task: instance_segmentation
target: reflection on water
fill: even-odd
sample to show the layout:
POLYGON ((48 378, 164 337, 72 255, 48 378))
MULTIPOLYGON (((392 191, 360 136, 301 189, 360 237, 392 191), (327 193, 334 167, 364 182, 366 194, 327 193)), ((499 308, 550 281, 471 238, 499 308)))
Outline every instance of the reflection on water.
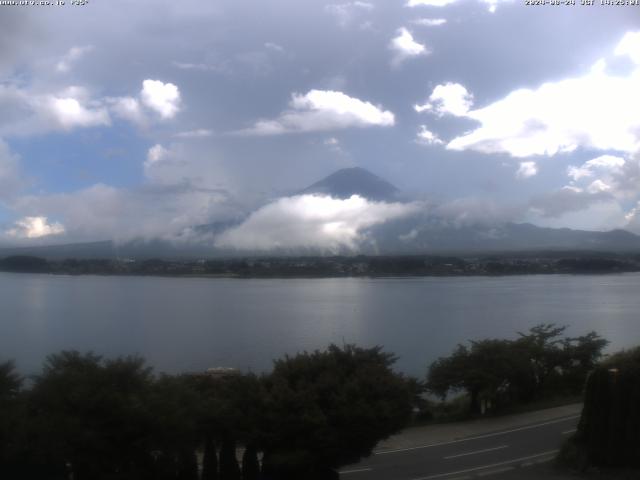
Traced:
POLYGON ((640 344, 640 297, 637 293, 640 274, 589 276, 552 275, 546 276, 371 279, 279 279, 257 280, 137 277, 54 276, 0 273, 0 359, 14 358, 23 372, 35 372, 47 354, 63 349, 91 350, 107 355, 141 353, 159 370, 174 372, 221 365, 261 371, 270 368, 271 360, 286 353, 325 347, 329 343, 356 343, 364 346, 381 345, 399 355, 398 370, 422 376, 429 362, 470 338, 511 337, 540 322, 554 322, 569 326, 568 334, 577 335, 594 329, 612 342, 610 350, 640 344))

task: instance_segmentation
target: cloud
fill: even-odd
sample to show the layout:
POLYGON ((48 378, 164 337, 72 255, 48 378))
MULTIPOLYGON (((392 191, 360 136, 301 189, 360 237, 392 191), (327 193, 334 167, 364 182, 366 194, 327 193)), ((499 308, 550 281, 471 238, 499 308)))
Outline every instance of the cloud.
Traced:
POLYGON ((264 42, 264 47, 275 52, 282 53, 286 50, 280 45, 273 42, 266 42, 265 44, 264 42))
POLYGON ((371 103, 347 95, 339 91, 323 90, 312 90, 303 95, 294 93, 289 105, 290 109, 285 111, 276 119, 258 121, 253 127, 236 133, 252 135, 275 135, 294 132, 324 131, 358 127, 380 126, 385 127, 395 125, 395 118, 393 113, 371 103))
POLYGON ((74 46, 57 62, 55 67, 58 72, 65 73, 70 71, 73 65, 89 52, 93 50, 93 46, 88 45, 86 46, 74 46))
POLYGON ((76 129, 98 127, 111 125, 113 116, 124 119, 144 128, 150 123, 149 110, 164 118, 172 118, 180 109, 180 92, 175 85, 155 80, 144 80, 139 99, 131 96, 94 98, 87 88, 79 86, 70 86, 58 91, 45 93, 36 92, 9 84, 5 85, 0 84, 0 111, 4 112, 0 120, 0 136, 24 136, 44 134, 53 131, 69 132, 76 129))
POLYGON ((108 110, 99 102, 93 101, 86 90, 82 87, 72 86, 54 93, 35 93, 9 85, 0 85, 0 109, 3 113, 0 123, 0 133, 6 136, 42 134, 52 131, 69 131, 79 128, 85 128, 110 125, 111 121, 108 110))
POLYGON ((586 162, 580 166, 574 166, 572 165, 567 168, 567 174, 574 182, 586 177, 592 177, 599 171, 618 171, 626 164, 625 159, 617 156, 609 155, 603 155, 586 162))
POLYGON ((416 139, 417 143, 428 145, 440 145, 444 143, 437 135, 427 129, 425 125, 421 125, 416 139))
POLYGON ((598 191, 592 192, 579 188, 571 186, 565 186, 557 190, 536 196, 530 202, 530 211, 534 214, 541 217, 560 217, 569 212, 575 212, 584 210, 596 203, 607 202, 611 202, 611 196, 604 192, 598 191))
POLYGON ((272 250, 309 249, 333 252, 344 250, 356 250, 366 239, 366 229, 392 219, 399 218, 417 211, 417 204, 411 204, 373 202, 356 195, 346 199, 337 199, 327 196, 302 195, 282 198, 261 208, 248 217, 240 226, 228 230, 216 239, 216 246, 241 250, 272 250))
POLYGON ((443 7, 454 3, 459 0, 409 0, 405 6, 412 7, 426 6, 439 7, 443 7))
POLYGON ((525 162, 520 162, 519 167, 516 173, 516 178, 523 179, 535 176, 538 172, 537 166, 536 162, 532 161, 527 161, 525 162))
POLYGON ((640 65, 640 31, 636 32, 627 32, 615 49, 614 54, 620 56, 628 56, 635 64, 640 65))
MULTIPOLYGON (((163 239, 171 241, 179 241, 184 237, 183 233, 195 225, 210 223, 214 219, 228 219, 237 214, 226 192, 184 187, 147 187, 134 190, 123 189, 101 184, 96 184, 87 188, 72 192, 43 195, 30 195, 22 197, 14 203, 13 207, 16 212, 26 212, 26 217, 46 216, 60 219, 64 226, 64 236, 60 235, 64 241, 94 241, 111 239, 120 242, 136 239, 163 239)), ((53 225, 47 224, 55 230, 59 229, 53 225)))
POLYGON ((145 167, 150 166, 157 163, 161 161, 169 156, 169 152, 166 148, 159 144, 156 144, 149 149, 145 163, 145 167))
MULTIPOLYGON (((460 0, 409 0, 406 5, 408 7, 419 7, 423 6, 430 7, 445 7, 454 3, 456 3, 460 0)), ((479 0, 480 2, 488 5, 489 12, 494 13, 496 10, 498 4, 503 3, 513 2, 513 0, 479 0)))
POLYGON ((71 130, 77 127, 87 127, 104 126, 110 124, 110 119, 107 110, 101 107, 95 108, 88 107, 82 104, 78 99, 70 97, 59 97, 51 96, 38 101, 38 108, 44 115, 48 116, 60 126, 64 130, 71 130))
POLYGON ((178 138, 187 139, 200 138, 204 138, 209 137, 213 135, 213 131, 208 129, 194 129, 196 130, 185 131, 177 133, 174 136, 178 138))
POLYGON ((171 83, 164 83, 158 80, 152 80, 148 79, 143 81, 143 87, 140 94, 143 104, 149 108, 157 112, 162 118, 167 119, 173 118, 178 112, 180 108, 180 92, 177 86, 171 83))
POLYGON ((469 93, 463 85, 456 83, 447 83, 445 84, 437 85, 430 96, 428 102, 422 105, 415 105, 414 109, 419 113, 426 111, 433 112, 440 116, 447 114, 455 116, 466 116, 473 104, 473 95, 469 93))
POLYGON ((148 124, 148 120, 138 99, 131 97, 118 97, 116 98, 109 98, 106 100, 112 112, 117 116, 140 126, 145 126, 148 124))
MULTIPOLYGON (((515 157, 526 157, 536 155, 552 156, 564 152, 571 152, 580 147, 604 151, 633 152, 640 149, 640 117, 637 113, 640 109, 640 64, 625 77, 606 73, 606 60, 599 60, 588 73, 580 77, 545 83, 536 89, 522 89, 511 92, 505 97, 485 107, 467 112, 464 116, 480 123, 480 127, 452 140, 446 147, 453 150, 474 150, 486 153, 506 153, 515 157)), ((632 60, 636 58, 637 34, 627 33, 616 49, 619 54, 628 55, 632 60)))
POLYGON ((324 7, 325 12, 335 17, 337 22, 340 27, 345 28, 363 13, 373 10, 374 6, 372 3, 360 1, 351 2, 340 4, 331 4, 324 7))
POLYGON ((57 222, 49 223, 47 217, 43 216, 27 216, 15 222, 14 227, 6 231, 6 236, 18 239, 31 239, 55 235, 59 235, 65 232, 65 229, 63 225, 57 222))
POLYGON ((447 20, 442 18, 418 18, 420 19, 415 19, 410 22, 415 25, 431 27, 441 26, 447 23, 447 20))
POLYGON ((212 63, 194 63, 173 61, 172 64, 175 67, 182 70, 188 70, 204 72, 214 72, 224 74, 229 74, 233 72, 228 62, 212 63))
POLYGON ((392 65, 397 66, 406 60, 415 57, 429 55, 431 52, 426 46, 415 41, 410 31, 403 27, 398 30, 396 37, 392 38, 389 44, 389 48, 394 52, 394 56, 392 60, 392 65))

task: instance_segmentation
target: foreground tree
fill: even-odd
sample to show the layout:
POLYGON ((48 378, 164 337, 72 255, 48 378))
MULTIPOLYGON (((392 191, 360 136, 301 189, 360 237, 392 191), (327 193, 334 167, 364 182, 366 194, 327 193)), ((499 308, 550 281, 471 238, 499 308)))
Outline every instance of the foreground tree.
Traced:
POLYGON ((149 462, 149 434, 152 419, 147 407, 152 379, 150 368, 146 367, 142 359, 133 356, 104 362, 100 356, 75 352, 63 352, 48 357, 41 375, 36 378, 30 396, 30 406, 34 419, 33 426, 39 442, 34 448, 37 458, 35 463, 39 469, 56 471, 64 467, 77 479, 124 478, 128 475, 141 477, 149 462))
POLYGON ((349 344, 341 348, 332 344, 326 351, 300 354, 275 361, 273 373, 265 378, 265 389, 267 393, 266 426, 261 442, 264 451, 263 472, 268 478, 287 479, 335 478, 332 469, 354 462, 370 454, 376 443, 403 428, 410 419, 414 391, 407 379, 391 370, 396 357, 382 351, 380 347, 363 349, 349 344))
POLYGON ((22 379, 16 371, 14 363, 10 361, 0 364, 0 477, 6 474, 10 476, 14 473, 13 469, 19 467, 16 463, 16 459, 17 451, 20 447, 19 440, 24 433, 21 423, 23 419, 23 410, 20 403, 20 392, 22 385, 22 379))
POLYGON ((591 373, 587 382, 583 411, 575 437, 571 441, 577 449, 581 450, 588 463, 600 466, 627 467, 640 467, 640 347, 614 355, 591 373))

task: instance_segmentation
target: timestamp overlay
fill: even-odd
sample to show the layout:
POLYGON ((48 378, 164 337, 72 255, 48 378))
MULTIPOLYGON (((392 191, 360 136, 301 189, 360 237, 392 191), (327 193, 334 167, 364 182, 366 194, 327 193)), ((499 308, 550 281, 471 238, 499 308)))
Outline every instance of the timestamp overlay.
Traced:
POLYGON ((50 7, 67 7, 84 6, 89 5, 91 0, 0 0, 0 7, 50 7))
POLYGON ((621 6, 640 7, 640 0, 522 0, 525 6, 568 6, 591 7, 595 6, 610 7, 621 6))

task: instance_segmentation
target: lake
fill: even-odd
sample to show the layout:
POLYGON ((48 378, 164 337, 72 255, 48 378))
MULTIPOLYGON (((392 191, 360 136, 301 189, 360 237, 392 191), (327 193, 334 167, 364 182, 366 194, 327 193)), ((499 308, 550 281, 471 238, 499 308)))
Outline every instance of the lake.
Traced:
POLYGON ((324 347, 332 342, 371 346, 379 344, 400 356, 395 369, 422 377, 431 361, 450 352, 458 342, 489 337, 514 338, 517 333, 545 321, 569 326, 568 335, 580 335, 593 329, 612 342, 609 351, 640 344, 640 274, 590 275, 550 275, 497 277, 274 279, 230 279, 94 276, 62 276, 0 273, 0 360, 15 359, 21 373, 37 373, 46 355, 64 349, 90 350, 109 356, 138 353, 160 372, 198 371, 213 366, 229 366, 256 372, 268 370, 274 357, 324 347))

